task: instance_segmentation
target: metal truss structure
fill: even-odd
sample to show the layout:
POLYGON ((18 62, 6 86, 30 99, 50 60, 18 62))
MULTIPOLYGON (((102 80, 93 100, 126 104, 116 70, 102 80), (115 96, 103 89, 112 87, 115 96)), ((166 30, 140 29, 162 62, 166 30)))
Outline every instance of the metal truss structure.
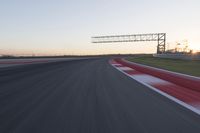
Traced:
POLYGON ((158 54, 166 52, 165 51, 166 37, 166 33, 151 33, 149 34, 141 34, 125 35, 121 35, 105 36, 98 36, 92 37, 92 43, 109 43, 126 42, 133 42, 150 41, 157 41, 158 43, 157 48, 157 52, 158 54))

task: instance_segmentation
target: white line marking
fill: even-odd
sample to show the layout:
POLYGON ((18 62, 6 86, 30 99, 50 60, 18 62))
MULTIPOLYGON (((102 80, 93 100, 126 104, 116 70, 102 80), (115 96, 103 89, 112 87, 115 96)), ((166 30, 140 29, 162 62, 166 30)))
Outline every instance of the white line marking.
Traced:
POLYGON ((200 102, 194 102, 190 104, 192 105, 199 110, 200 110, 200 102))

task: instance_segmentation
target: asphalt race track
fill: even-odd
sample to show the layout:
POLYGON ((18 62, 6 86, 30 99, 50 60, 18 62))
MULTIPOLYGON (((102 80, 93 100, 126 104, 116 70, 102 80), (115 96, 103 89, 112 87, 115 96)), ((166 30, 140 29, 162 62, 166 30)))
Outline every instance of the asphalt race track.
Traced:
POLYGON ((200 133, 200 116, 164 97, 145 86, 133 80, 117 70, 108 63, 108 58, 101 58, 97 59, 89 59, 55 62, 49 63, 28 65, 5 68, 0 68, 0 133, 200 133))

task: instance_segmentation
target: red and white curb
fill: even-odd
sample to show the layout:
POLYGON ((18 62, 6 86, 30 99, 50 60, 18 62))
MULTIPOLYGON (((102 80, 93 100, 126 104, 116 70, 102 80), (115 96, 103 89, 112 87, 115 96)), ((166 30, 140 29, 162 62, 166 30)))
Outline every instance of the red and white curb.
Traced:
POLYGON ((154 76, 139 72, 132 68, 120 64, 113 60, 110 60, 110 64, 118 70, 140 83, 155 91, 164 96, 179 104, 196 113, 199 115, 200 115, 200 92, 189 89, 175 84, 162 79, 158 78, 154 76))

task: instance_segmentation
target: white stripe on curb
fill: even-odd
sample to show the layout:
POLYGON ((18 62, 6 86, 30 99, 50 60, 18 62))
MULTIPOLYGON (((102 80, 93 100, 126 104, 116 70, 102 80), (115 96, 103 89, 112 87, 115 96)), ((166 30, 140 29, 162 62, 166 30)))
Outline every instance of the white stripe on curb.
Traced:
POLYGON ((135 70, 129 67, 122 67, 124 66, 120 67, 119 68, 124 71, 131 70, 135 70))
POLYGON ((154 84, 155 85, 156 84, 160 84, 165 85, 166 84, 170 84, 170 82, 166 81, 156 77, 149 75, 145 74, 142 74, 138 75, 131 75, 132 78, 133 76, 133 78, 138 80, 141 81, 145 82, 145 83, 153 85, 154 84))

